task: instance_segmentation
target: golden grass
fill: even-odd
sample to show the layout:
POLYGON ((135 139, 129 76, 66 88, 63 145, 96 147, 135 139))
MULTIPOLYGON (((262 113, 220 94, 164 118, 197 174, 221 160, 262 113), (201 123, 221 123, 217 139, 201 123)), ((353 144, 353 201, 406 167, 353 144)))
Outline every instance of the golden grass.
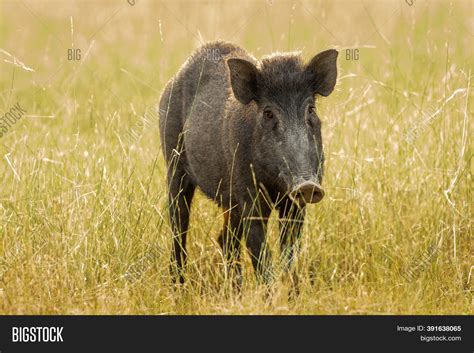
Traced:
MULTIPOLYGON (((404 1, 385 2, 329 1, 168 2, 138 1, 132 7, 125 1, 52 2, 26 0, 1 2, 0 20, 0 106, 2 114, 19 101, 28 115, 9 128, 0 141, 0 314, 114 314, 201 313, 332 314, 388 313, 407 314, 473 314, 472 157, 472 124, 473 2, 445 2, 417 1, 411 7, 404 1), (143 130, 135 143, 127 144, 122 138, 158 100, 161 89, 201 41, 224 39, 240 44, 258 57, 276 51, 301 50, 306 58, 330 46, 340 49, 338 86, 332 96, 319 102, 326 153, 325 201, 309 208, 298 265, 302 294, 293 302, 288 302, 288 282, 277 281, 271 303, 264 302, 263 289, 256 284, 247 253, 244 257, 244 286, 241 298, 233 294, 224 278, 222 259, 216 240, 222 221, 221 210, 200 194, 195 198, 189 237, 188 283, 176 290, 170 285, 168 269, 171 236, 167 212, 164 162, 160 149, 157 125, 143 130), (359 60, 345 60, 345 48, 360 48, 359 60), (81 61, 67 61, 67 49, 81 49, 81 61), (410 130, 415 138, 406 140, 410 130)), ((268 228, 272 246, 276 250, 278 224, 273 217, 268 228)))

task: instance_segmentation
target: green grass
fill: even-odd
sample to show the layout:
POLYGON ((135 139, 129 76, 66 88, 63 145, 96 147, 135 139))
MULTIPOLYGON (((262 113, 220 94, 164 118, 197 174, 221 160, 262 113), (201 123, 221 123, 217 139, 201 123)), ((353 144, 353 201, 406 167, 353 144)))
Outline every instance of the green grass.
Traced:
MULTIPOLYGON (((472 183, 472 66, 472 3, 458 1, 450 3, 417 1, 410 7, 404 1, 384 2, 209 2, 162 3, 139 1, 132 7, 125 1, 81 2, 1 1, 0 47, 35 72, 7 62, 13 59, 0 51, 0 112, 5 113, 18 101, 28 115, 9 128, 0 141, 0 314, 196 313, 337 314, 390 313, 403 314, 473 314, 473 276, 472 183), (181 289, 171 287, 168 269, 171 237, 167 211, 165 172, 157 125, 143 130, 135 144, 124 143, 123 136, 138 124, 142 115, 157 103, 162 88, 201 41, 224 39, 238 43, 258 57, 276 51, 301 50, 307 59, 325 48, 340 48, 339 80, 333 95, 318 102, 326 153, 325 200, 309 207, 298 265, 301 294, 294 302, 288 302, 288 280, 277 281, 271 302, 264 302, 264 288, 256 284, 248 254, 244 255, 244 286, 241 297, 234 295, 225 279, 222 258, 216 239, 222 223, 221 210, 199 193, 194 200, 190 230, 187 282, 181 289), (82 49, 81 61, 67 61, 67 50, 73 47, 82 49), (346 61, 344 49, 360 48, 359 61, 346 61), (416 138, 409 144, 405 134, 415 128, 416 138), (430 246, 437 244, 438 250, 430 256, 430 246), (425 127, 421 120, 435 114, 425 127)), ((278 224, 273 216, 268 227, 272 250, 277 248, 278 224)))

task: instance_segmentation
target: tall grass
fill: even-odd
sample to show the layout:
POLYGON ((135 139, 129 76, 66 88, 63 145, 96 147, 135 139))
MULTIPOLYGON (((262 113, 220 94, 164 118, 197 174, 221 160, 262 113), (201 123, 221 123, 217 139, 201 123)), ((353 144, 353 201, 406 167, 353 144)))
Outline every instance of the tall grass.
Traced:
MULTIPOLYGON (((464 314, 473 312, 472 159, 472 15, 473 3, 417 1, 411 7, 404 1, 384 2, 275 2, 156 2, 142 0, 131 6, 125 1, 77 2, 2 1, 0 16, 0 108, 2 115, 18 102, 27 112, 25 117, 9 128, 0 141, 0 313, 269 313, 326 314, 393 313, 464 314), (201 42, 222 38, 240 44, 258 57, 275 51, 300 50, 307 59, 327 47, 339 48, 339 82, 333 95, 318 102, 326 154, 325 200, 309 208, 303 231, 301 253, 297 261, 301 294, 292 302, 288 302, 288 281, 278 280, 271 302, 265 302, 264 289, 255 281, 248 253, 243 256, 244 284, 241 296, 235 295, 225 284, 225 271, 217 237, 222 225, 222 211, 199 193, 193 203, 188 245, 187 283, 178 289, 171 286, 168 272, 171 234, 167 211, 166 166, 160 150, 158 125, 140 127, 139 123, 146 111, 155 106, 167 81, 201 42), (81 49, 81 61, 68 61, 67 49, 81 49), (359 48, 359 60, 346 60, 346 48, 359 48), (131 128, 139 132, 133 143, 124 138, 131 128)), ((278 221, 273 216, 268 226, 271 249, 278 248, 278 221)))

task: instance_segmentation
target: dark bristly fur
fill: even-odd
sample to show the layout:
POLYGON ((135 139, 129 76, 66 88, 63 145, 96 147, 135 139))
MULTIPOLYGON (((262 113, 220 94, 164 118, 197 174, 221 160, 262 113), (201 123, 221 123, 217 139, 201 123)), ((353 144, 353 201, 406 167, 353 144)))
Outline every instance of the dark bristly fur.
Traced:
POLYGON ((316 95, 327 96, 332 92, 336 81, 337 71, 336 67, 337 51, 329 50, 318 54, 308 64, 296 53, 274 54, 258 61, 244 50, 230 43, 214 42, 202 46, 187 61, 174 78, 169 81, 160 100, 160 127, 162 147, 168 166, 170 217, 174 235, 171 265, 173 277, 183 283, 183 268, 186 258, 186 237, 191 202, 196 186, 226 211, 224 227, 219 238, 228 266, 240 282, 239 254, 242 235, 250 252, 257 277, 267 282, 272 277, 270 253, 266 245, 265 229, 272 207, 279 208, 282 258, 288 267, 293 258, 305 213, 305 204, 294 191, 301 192, 299 185, 315 185, 306 197, 316 203, 323 197, 322 188, 318 195, 314 189, 322 183, 324 158, 319 119, 314 111, 314 103, 316 95))

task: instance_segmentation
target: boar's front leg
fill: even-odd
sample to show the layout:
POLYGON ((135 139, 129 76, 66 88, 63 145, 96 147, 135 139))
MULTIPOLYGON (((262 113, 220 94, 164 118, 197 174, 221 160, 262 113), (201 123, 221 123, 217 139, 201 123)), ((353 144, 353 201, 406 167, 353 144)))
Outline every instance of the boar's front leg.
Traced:
POLYGON ((232 279, 234 288, 240 291, 242 283, 242 273, 240 260, 241 246, 242 228, 241 219, 237 209, 232 210, 228 209, 224 213, 224 225, 220 235, 218 241, 222 249, 227 273, 232 279))
POLYGON ((265 212, 259 211, 261 212, 253 212, 244 216, 244 234, 246 237, 246 244, 250 253, 251 259, 258 281, 269 285, 274 278, 273 268, 272 268, 271 253, 266 240, 266 227, 270 213, 270 211, 265 212))
POLYGON ((301 206, 296 204, 288 198, 283 200, 279 208, 280 238, 281 262, 282 260, 283 269, 285 273, 291 272, 290 277, 293 283, 293 288, 297 293, 298 289, 298 279, 295 271, 290 271, 294 260, 298 254, 299 248, 300 238, 306 211, 305 206, 301 206))
POLYGON ((284 200, 279 207, 280 239, 281 260, 283 261, 284 270, 287 271, 291 268, 292 263, 297 255, 299 247, 299 241, 305 216, 305 207, 297 205, 289 199, 284 200))

